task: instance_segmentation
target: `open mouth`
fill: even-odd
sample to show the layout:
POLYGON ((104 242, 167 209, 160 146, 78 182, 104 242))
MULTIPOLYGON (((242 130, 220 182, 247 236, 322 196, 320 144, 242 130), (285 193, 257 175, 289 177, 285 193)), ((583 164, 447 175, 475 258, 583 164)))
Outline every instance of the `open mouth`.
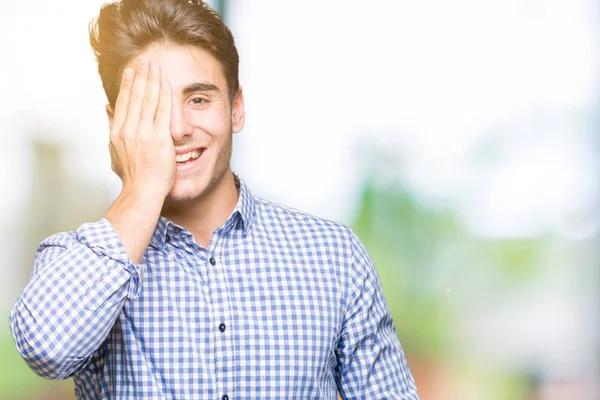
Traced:
POLYGON ((178 166, 181 166, 193 163, 196 160, 202 155, 205 149, 203 148, 199 148, 201 149, 196 149, 183 154, 177 154, 176 157, 176 162, 178 166))

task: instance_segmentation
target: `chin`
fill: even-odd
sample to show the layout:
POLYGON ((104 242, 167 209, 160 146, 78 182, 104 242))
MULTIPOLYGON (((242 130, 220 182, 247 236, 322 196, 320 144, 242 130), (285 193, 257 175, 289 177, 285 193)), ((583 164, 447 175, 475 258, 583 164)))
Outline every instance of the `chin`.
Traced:
POLYGON ((186 202, 191 201, 198 198, 202 196, 206 190, 197 183, 195 184, 188 182, 178 182, 174 187, 167 197, 167 199, 173 202, 186 202))
POLYGON ((167 196, 167 200, 171 202, 172 203, 183 203, 191 201, 199 197, 199 196, 193 194, 195 193, 175 194, 171 193, 167 196))

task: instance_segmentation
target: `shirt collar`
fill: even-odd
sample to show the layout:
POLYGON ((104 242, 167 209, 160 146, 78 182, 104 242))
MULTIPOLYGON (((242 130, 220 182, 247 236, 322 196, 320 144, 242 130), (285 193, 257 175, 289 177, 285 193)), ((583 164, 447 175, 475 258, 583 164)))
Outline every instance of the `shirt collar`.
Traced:
MULTIPOLYGON (((244 235, 248 233, 253 223, 255 208, 255 200, 245 182, 234 174, 234 180, 239 192, 238 200, 234 209, 224 225, 224 229, 227 231, 231 229, 242 229, 244 235)), ((165 241, 169 229, 180 228, 170 220, 160 215, 160 217, 150 243, 156 247, 161 247, 165 241)))
POLYGON ((242 224, 243 233, 247 234, 252 225, 255 211, 255 200, 245 182, 236 175, 234 173, 234 179, 239 191, 238 201, 228 221, 232 220, 235 224, 236 215, 238 215, 242 224))
POLYGON ((158 223, 151 239, 150 244, 156 247, 160 248, 165 241, 166 236, 170 226, 175 225, 170 220, 162 216, 160 216, 158 223))

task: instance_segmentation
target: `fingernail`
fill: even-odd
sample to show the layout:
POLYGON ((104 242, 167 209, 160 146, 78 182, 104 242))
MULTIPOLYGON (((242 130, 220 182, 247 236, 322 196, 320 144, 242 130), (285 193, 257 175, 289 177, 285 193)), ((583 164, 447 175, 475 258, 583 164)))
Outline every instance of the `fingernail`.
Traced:
POLYGON ((152 60, 151 63, 151 67, 154 68, 158 67, 159 64, 157 60, 152 60))
POLYGON ((147 67, 149 63, 149 60, 146 58, 142 58, 138 59, 138 65, 142 67, 147 67))
POLYGON ((124 70, 124 76, 126 79, 130 79, 133 78, 134 74, 134 71, 132 69, 128 68, 124 70))

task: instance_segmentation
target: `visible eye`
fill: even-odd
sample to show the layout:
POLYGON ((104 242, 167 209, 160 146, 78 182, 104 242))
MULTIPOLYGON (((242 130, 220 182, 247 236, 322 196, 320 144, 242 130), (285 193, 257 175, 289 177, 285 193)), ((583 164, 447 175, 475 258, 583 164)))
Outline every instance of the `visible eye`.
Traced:
POLYGON ((204 98, 200 97, 194 97, 196 98, 192 98, 188 103, 196 108, 202 107, 208 104, 208 100, 204 98))

